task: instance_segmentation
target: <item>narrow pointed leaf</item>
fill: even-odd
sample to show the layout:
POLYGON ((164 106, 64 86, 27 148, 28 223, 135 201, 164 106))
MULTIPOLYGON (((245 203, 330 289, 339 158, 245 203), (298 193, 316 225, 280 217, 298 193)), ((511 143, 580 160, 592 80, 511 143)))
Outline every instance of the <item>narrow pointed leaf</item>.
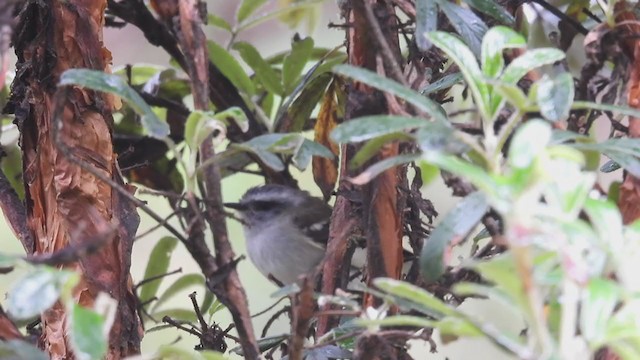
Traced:
MULTIPOLYGON (((173 251, 177 245, 178 240, 172 237, 162 237, 154 247, 151 253, 145 270, 144 279, 147 279, 167 273, 171 256, 173 251)), ((156 280, 147 282, 140 287, 139 299, 143 302, 149 300, 155 296, 159 288, 163 278, 161 278, 156 280)))
POLYGON ((406 87, 401 84, 372 72, 368 70, 348 65, 338 65, 332 70, 338 74, 343 75, 403 99, 410 103, 420 110, 425 112, 435 120, 442 122, 448 122, 446 115, 440 105, 416 92, 411 89, 406 87))
POLYGON ((68 69, 61 75, 59 85, 78 85, 92 90, 114 94, 124 99, 135 112, 141 116, 141 122, 146 132, 152 137, 159 139, 165 139, 169 134, 169 127, 167 123, 159 119, 150 107, 134 89, 130 87, 122 77, 94 70, 86 69, 68 69))
POLYGON ((422 275, 427 282, 432 282, 437 280, 443 273, 451 255, 451 245, 460 241, 469 234, 488 210, 488 204, 484 195, 479 192, 475 192, 461 200, 442 220, 438 226, 434 229, 428 239, 426 240, 421 253, 420 260, 422 275))

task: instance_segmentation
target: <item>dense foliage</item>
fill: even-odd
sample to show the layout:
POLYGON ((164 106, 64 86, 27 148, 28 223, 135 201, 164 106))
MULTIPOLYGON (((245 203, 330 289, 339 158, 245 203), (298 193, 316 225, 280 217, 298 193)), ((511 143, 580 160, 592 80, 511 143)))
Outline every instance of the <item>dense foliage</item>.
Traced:
MULTIPOLYGON (((186 331, 201 338, 195 353, 166 343, 153 357, 223 359, 227 350, 234 355, 301 358, 407 359, 410 340, 436 344, 461 338, 483 338, 516 359, 640 358, 640 283, 638 279, 640 175, 640 58, 636 1, 512 2, 488 0, 448 0, 339 1, 341 12, 348 41, 331 49, 319 48, 312 37, 293 36, 290 51, 265 57, 249 42, 236 40, 246 31, 269 21, 280 21, 294 28, 315 19, 320 1, 282 1, 277 7, 265 0, 242 0, 232 20, 209 14, 207 23, 227 33, 228 43, 187 41, 182 20, 198 27, 202 19, 168 11, 163 1, 150 1, 156 17, 140 0, 108 1, 107 26, 125 22, 139 27, 154 45, 163 47, 172 57, 172 66, 133 64, 109 74, 97 69, 68 69, 57 80, 58 92, 80 88, 117 96, 124 104, 113 113, 113 143, 124 178, 155 195, 165 197, 182 223, 176 230, 144 203, 132 201, 173 235, 159 239, 147 263, 144 278, 133 287, 145 331, 186 331), (215 226, 226 220, 214 182, 246 172, 263 176, 266 182, 298 186, 289 168, 311 171, 326 200, 336 203, 326 263, 316 289, 312 278, 281 290, 273 297, 289 299, 290 306, 276 313, 291 315, 291 334, 256 338, 245 309, 222 279, 234 272, 237 259, 213 257, 226 253, 226 229, 215 226), (506 331, 490 321, 457 308, 468 298, 494 300, 526 325, 518 334, 506 331), (439 216, 420 188, 441 178, 459 200, 451 212, 439 216), (169 260, 177 247, 185 245, 203 272, 170 277, 169 260), (397 208, 386 217, 400 225, 399 240, 379 236, 386 228, 373 197, 391 192, 397 208), (369 259, 355 282, 334 283, 342 267, 350 270, 352 251, 367 246, 369 259), (194 285, 202 286, 202 296, 190 295, 194 309, 163 310, 162 305, 194 285), (406 271, 389 272, 389 242, 405 253, 406 271), (619 172, 619 179, 604 189, 600 177, 600 173, 619 172), (216 324, 216 313, 230 311, 235 324, 216 324), (214 247, 201 246, 207 232, 213 233, 214 247), (567 59, 577 53, 586 55, 578 66, 567 59), (606 134, 596 133, 594 123, 605 124, 606 134), (394 185, 378 180, 386 176, 396 179, 394 185), (384 250, 377 259, 372 243, 384 250), (172 282, 162 293, 161 282, 172 282), (197 63, 198 55, 211 62, 197 63)), ((64 307, 73 351, 78 358, 95 359, 105 356, 118 302, 102 293, 91 310, 78 304, 73 292, 82 277, 74 271, 55 268, 95 252, 109 240, 95 239, 94 244, 66 248, 54 254, 0 255, 0 269, 23 268, 25 274, 3 301, 12 322, 21 325, 32 322, 57 302, 64 307)), ((24 200, 20 150, 12 121, 20 117, 15 100, 21 74, 7 80, 0 97, 3 108, 3 141, 2 182, 24 200)), ((0 338, 0 353, 32 358, 47 358, 25 338, 0 338)), ((113 181, 109 185, 125 193, 127 188, 113 181)), ((28 333, 42 336, 32 323, 28 333)), ((89 163, 77 165, 93 173, 89 163)))

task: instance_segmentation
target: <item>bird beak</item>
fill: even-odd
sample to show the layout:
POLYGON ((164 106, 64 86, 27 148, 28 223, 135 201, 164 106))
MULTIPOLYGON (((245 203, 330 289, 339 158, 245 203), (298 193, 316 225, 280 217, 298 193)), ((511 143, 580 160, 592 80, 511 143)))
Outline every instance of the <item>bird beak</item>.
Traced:
POLYGON ((242 211, 247 209, 247 207, 245 204, 237 203, 224 203, 223 205, 228 208, 237 210, 242 211))

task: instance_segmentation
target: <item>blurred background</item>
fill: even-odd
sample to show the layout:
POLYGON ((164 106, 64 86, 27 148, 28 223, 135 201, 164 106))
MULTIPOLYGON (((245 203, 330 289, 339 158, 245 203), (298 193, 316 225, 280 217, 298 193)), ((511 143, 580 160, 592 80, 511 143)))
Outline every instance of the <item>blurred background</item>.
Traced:
MULTIPOLYGON (((264 57, 289 49, 292 38, 297 31, 301 36, 312 35, 317 47, 332 48, 344 42, 344 32, 339 29, 328 29, 328 22, 340 23, 339 12, 335 1, 327 0, 317 6, 315 24, 302 24, 294 30, 276 20, 269 21, 239 35, 239 39, 249 42, 258 48, 264 57)), ((121 29, 106 29, 104 37, 105 46, 113 53, 113 69, 130 64, 144 63, 165 66, 169 66, 169 58, 165 52, 148 44, 141 32, 132 26, 121 29)), ((477 340, 451 341, 455 339, 442 339, 435 333, 438 353, 430 353, 428 344, 416 343, 412 344, 412 355, 417 359, 510 359, 498 349, 485 341, 477 340)), ((278 289, 261 276, 249 261, 245 260, 238 265, 239 272, 249 298, 251 312, 256 313, 272 305, 275 299, 269 296, 278 289)), ((490 320, 497 327, 506 329, 516 334, 525 328, 522 320, 490 300, 467 300, 461 307, 480 320, 490 320)), ((133 252, 132 273, 135 282, 142 280, 146 264, 152 249, 158 240, 168 234, 161 228, 136 241, 133 252)), ((143 343, 143 353, 152 353, 158 346, 176 341, 179 346, 191 350, 197 343, 197 339, 189 334, 169 329, 146 334, 143 343)), ((223 181, 224 200, 232 202, 238 199, 248 188, 262 184, 260 177, 240 173, 223 181)), ((432 201, 440 215, 446 214, 456 203, 450 192, 437 178, 422 190, 424 197, 432 201)), ((198 268, 184 248, 179 244, 173 255, 169 270, 182 269, 182 274, 197 273, 198 268)), ((208 12, 225 19, 233 26, 238 2, 208 0, 208 12)), ((1 246, 3 252, 22 254, 22 248, 12 234, 5 222, 0 222, 1 246)), ((232 220, 228 220, 230 237, 237 255, 247 254, 240 225, 232 220)), ((201 296, 202 288, 193 287, 162 306, 167 309, 179 308, 192 309, 188 294, 196 290, 201 296)), ((165 199, 142 195, 138 196, 144 200, 161 216, 168 216, 171 210, 165 199)), ((316 195, 321 195, 309 172, 301 173, 293 169, 294 173, 300 180, 301 187, 316 195)), ((208 37, 224 45, 229 41, 229 34, 209 25, 206 29, 208 37)), ((20 277, 19 270, 1 277, 0 291, 3 295, 10 289, 11 283, 20 277)), ((272 326, 269 335, 278 335, 289 331, 288 319, 282 318, 272 326)), ((215 314, 214 319, 224 330, 231 320, 226 310, 215 314)), ((255 318, 254 324, 258 336, 273 311, 255 318)), ((156 224, 149 217, 141 213, 142 220, 139 230, 140 234, 156 224)), ((266 5, 258 11, 256 15, 272 11, 282 5, 277 1, 268 1, 266 5)), ((180 275, 175 275, 162 282, 160 293, 180 275)), ((229 340, 229 348, 235 347, 234 341, 229 340)), ((460 249, 462 254, 469 249, 460 249)), ((231 354, 229 358, 239 358, 231 354)))

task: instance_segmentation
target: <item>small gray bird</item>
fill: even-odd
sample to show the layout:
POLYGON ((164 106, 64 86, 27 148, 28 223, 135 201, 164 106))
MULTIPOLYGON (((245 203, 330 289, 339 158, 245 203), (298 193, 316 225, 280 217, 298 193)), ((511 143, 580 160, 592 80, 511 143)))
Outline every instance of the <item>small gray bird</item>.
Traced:
POLYGON ((245 193, 238 203, 225 203, 225 206, 236 210, 241 214, 249 257, 262 274, 284 285, 297 282, 300 275, 308 274, 317 266, 324 257, 326 244, 328 239, 330 218, 332 211, 331 207, 321 200, 304 191, 280 185, 271 184, 252 188, 245 193))

